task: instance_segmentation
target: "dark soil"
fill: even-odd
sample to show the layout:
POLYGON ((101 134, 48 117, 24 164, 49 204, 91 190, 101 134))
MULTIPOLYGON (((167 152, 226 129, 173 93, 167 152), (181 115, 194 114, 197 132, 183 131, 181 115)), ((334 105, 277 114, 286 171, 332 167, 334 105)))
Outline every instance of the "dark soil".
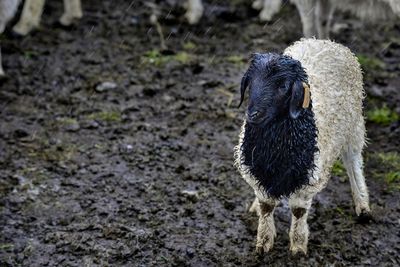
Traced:
MULTIPOLYGON (((391 190, 386 181, 374 177, 375 173, 388 171, 368 155, 400 150, 400 130, 398 121, 385 126, 367 123, 370 144, 366 150, 366 174, 375 221, 368 224, 357 223, 348 182, 345 177, 333 176, 327 188, 316 197, 309 219, 310 228, 309 255, 292 257, 288 249, 289 211, 284 201, 275 215, 278 234, 273 250, 262 258, 254 255, 257 217, 246 212, 255 195, 233 167, 233 153, 244 111, 236 108, 239 99, 237 86, 246 67, 246 59, 254 51, 281 51, 301 36, 301 23, 293 6, 285 6, 275 23, 261 24, 246 0, 236 6, 229 6, 229 1, 208 1, 206 16, 198 26, 189 26, 184 21, 182 8, 169 1, 160 5, 160 20, 169 50, 160 55, 150 50, 159 50, 160 42, 157 32, 148 19, 150 11, 139 1, 84 0, 83 5, 85 17, 71 29, 56 28, 55 23, 62 12, 62 1, 50 1, 43 16, 42 29, 21 40, 2 37, 3 64, 10 78, 0 86, 0 173, 1 207, 0 266, 262 266, 399 266, 400 260, 399 213, 399 190, 391 190), (97 86, 105 81, 117 84, 101 91, 97 86)), ((377 58, 385 63, 383 69, 366 69, 367 109, 384 103, 393 110, 400 111, 400 24, 365 25, 346 13, 335 20, 348 26, 333 35, 333 39, 350 47, 355 53, 377 58)))

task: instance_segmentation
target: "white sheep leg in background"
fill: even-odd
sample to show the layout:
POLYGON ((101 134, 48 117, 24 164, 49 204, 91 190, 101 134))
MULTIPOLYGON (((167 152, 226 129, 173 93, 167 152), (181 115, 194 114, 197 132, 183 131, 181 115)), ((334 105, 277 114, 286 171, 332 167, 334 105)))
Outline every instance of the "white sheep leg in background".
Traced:
POLYGON ((273 16, 277 13, 278 13, 281 8, 282 2, 282 0, 263 0, 262 7, 262 9, 259 15, 261 21, 271 21, 273 16))
POLYGON ((20 0, 0 0, 0 34, 3 33, 4 30, 8 21, 12 19, 14 16, 17 10, 20 0))
POLYGON ((321 39, 328 39, 334 12, 335 10, 334 4, 330 2, 332 1, 326 0, 318 0, 316 4, 315 15, 316 22, 316 27, 318 34, 318 38, 321 39))
MULTIPOLYGON (((0 0, 0 35, 4 30, 8 21, 12 19, 16 13, 19 2, 19 0, 0 0)), ((0 77, 4 76, 5 74, 2 66, 1 53, 1 48, 0 51, 0 77)))
POLYGON ((65 26, 68 26, 72 24, 74 20, 79 19, 83 16, 82 11, 81 4, 80 0, 64 0, 64 12, 60 19, 60 23, 65 26))
POLYGON ((1 52, 1 46, 0 48, 0 79, 2 76, 6 76, 5 75, 2 65, 1 52))
POLYGON ((394 13, 398 16, 400 16, 400 1, 398 0, 383 0, 383 1, 388 3, 392 9, 394 13))
POLYGON ((185 15, 186 19, 187 19, 189 24, 197 24, 202 16, 203 14, 204 8, 201 0, 188 0, 187 3, 187 11, 185 15))
POLYGON ((273 214, 278 201, 273 199, 263 199, 258 201, 259 206, 258 207, 259 221, 257 234, 256 249, 256 253, 261 254, 267 252, 273 247, 275 236, 276 238, 276 231, 273 214))
POLYGON ((43 10, 45 0, 26 0, 24 4, 22 13, 19 22, 13 27, 13 31, 19 34, 24 36, 28 34, 30 31, 39 26, 41 17, 43 10))
POLYGON ((353 199, 354 201, 356 213, 358 215, 367 214, 370 212, 368 191, 363 173, 363 161, 361 153, 364 144, 364 140, 363 135, 359 135, 357 140, 358 144, 356 145, 352 144, 347 147, 342 154, 343 162, 348 174, 351 186, 353 199))
POLYGON ((316 20, 315 17, 316 0, 292 0, 292 1, 296 6, 299 12, 301 19, 301 20, 303 27, 303 33, 306 38, 309 38, 317 35, 317 33, 315 23, 316 20))

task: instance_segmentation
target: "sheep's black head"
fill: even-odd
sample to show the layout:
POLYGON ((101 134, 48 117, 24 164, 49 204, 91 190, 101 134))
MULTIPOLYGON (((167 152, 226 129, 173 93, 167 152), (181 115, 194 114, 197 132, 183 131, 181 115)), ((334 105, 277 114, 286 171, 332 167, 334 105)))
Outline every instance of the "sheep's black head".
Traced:
POLYGON ((249 69, 246 72, 241 82, 241 100, 239 106, 242 104, 246 89, 249 88, 249 102, 247 112, 247 120, 249 123, 256 124, 266 123, 276 118, 286 118, 297 119, 302 112, 305 94, 304 87, 307 82, 307 75, 299 61, 295 60, 288 56, 270 53, 264 54, 257 54, 253 54, 249 69))

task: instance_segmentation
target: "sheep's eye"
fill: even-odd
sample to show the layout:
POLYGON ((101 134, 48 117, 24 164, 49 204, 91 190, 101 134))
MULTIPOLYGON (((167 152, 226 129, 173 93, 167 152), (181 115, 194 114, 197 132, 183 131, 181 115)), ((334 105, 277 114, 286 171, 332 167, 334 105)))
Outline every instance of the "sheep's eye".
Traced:
POLYGON ((288 88, 284 85, 283 85, 279 87, 279 91, 282 93, 286 93, 288 88))

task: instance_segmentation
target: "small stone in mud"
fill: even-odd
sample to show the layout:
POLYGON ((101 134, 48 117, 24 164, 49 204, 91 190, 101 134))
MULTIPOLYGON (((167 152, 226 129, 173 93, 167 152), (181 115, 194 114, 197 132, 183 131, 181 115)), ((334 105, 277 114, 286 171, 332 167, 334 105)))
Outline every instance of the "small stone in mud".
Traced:
POLYGON ((123 144, 122 146, 121 144, 120 151, 122 153, 124 153, 129 154, 133 152, 133 146, 130 144, 123 144))
POLYGON ((29 136, 29 134, 26 130, 22 129, 16 129, 14 132, 14 137, 17 138, 23 138, 29 136))
POLYGON ((191 258, 195 255, 195 250, 191 248, 187 248, 186 251, 187 256, 191 258))
POLYGON ((197 201, 199 199, 199 195, 198 191, 194 190, 182 190, 180 193, 184 196, 186 196, 189 200, 193 201, 197 201))
POLYGON ((82 123, 82 127, 86 129, 97 129, 99 127, 99 123, 94 120, 87 120, 83 122, 82 123))
POLYGON ((103 82, 97 85, 95 89, 97 92, 101 92, 111 90, 117 88, 117 84, 114 82, 110 82, 106 81, 108 82, 103 82))
POLYGON ((138 25, 140 22, 140 20, 138 16, 133 16, 130 21, 131 24, 134 25, 138 25))
POLYGON ((72 132, 76 132, 80 130, 80 126, 78 122, 76 120, 75 122, 68 124, 65 126, 65 130, 68 131, 72 132))

